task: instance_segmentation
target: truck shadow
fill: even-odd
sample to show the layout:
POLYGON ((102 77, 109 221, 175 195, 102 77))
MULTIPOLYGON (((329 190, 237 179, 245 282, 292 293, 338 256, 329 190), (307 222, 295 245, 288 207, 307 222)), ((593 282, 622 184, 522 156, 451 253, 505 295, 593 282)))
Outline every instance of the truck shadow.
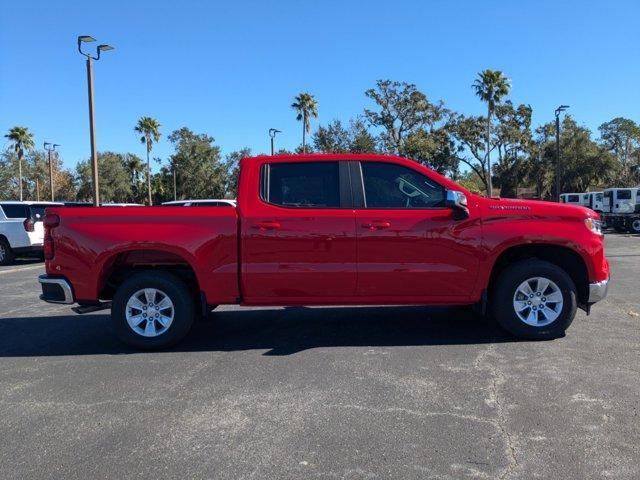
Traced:
MULTIPOLYGON (((253 309, 213 312, 209 318, 195 323, 190 333, 180 344, 168 351, 220 351, 265 350, 264 355, 289 355, 309 349, 318 348, 355 346, 374 347, 482 344, 487 343, 517 341, 491 322, 465 308, 447 307, 347 307, 313 308, 296 307, 281 309, 253 309)), ((113 333, 108 315, 86 315, 10 318, 0 319, 0 357, 114 354, 141 353, 122 344, 113 333)))

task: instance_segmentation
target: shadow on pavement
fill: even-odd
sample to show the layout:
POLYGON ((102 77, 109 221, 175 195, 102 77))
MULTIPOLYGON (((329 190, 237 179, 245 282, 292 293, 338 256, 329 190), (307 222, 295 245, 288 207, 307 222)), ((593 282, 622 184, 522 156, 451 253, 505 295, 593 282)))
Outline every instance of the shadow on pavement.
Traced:
MULTIPOLYGON (((454 307, 352 307, 311 308, 294 307, 283 309, 268 309, 213 312, 209 319, 195 323, 189 335, 177 346, 169 351, 232 351, 257 349, 266 350, 265 355, 288 355, 318 347, 367 346, 377 347, 394 346, 478 344, 516 341, 492 322, 464 308, 454 307)), ((113 333, 108 315, 87 314, 51 317, 0 318, 0 357, 80 355, 133 353, 137 351, 122 344, 113 333)))

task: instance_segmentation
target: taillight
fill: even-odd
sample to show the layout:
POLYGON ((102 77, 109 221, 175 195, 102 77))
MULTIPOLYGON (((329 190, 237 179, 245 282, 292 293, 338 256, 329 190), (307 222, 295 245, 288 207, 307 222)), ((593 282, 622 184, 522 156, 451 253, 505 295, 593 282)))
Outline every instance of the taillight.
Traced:
POLYGON ((25 231, 29 232, 33 232, 34 230, 34 221, 30 218, 26 218, 23 223, 25 231))
POLYGON ((60 217, 56 214, 46 214, 43 220, 44 228, 44 243, 43 241, 44 256, 45 260, 49 260, 53 259, 55 253, 54 242, 53 238, 51 234, 52 229, 58 226, 60 222, 60 217))

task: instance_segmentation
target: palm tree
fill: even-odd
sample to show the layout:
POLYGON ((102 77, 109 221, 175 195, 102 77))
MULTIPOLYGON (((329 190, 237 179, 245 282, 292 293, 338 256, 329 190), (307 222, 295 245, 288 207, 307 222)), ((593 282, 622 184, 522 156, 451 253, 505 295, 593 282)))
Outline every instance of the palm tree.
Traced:
POLYGON ((146 174, 147 178, 148 196, 148 203, 151 207, 152 203, 151 183, 150 176, 150 155, 154 142, 158 142, 161 135, 159 131, 160 125, 158 121, 151 117, 145 117, 140 118, 134 130, 143 136, 140 138, 141 144, 146 144, 147 164, 146 174))
POLYGON ((500 103, 501 99, 509 93, 511 85, 509 79, 500 71, 494 71, 487 69, 478 74, 478 78, 474 82, 473 87, 478 97, 487 104, 488 109, 486 133, 486 151, 485 156, 488 196, 491 197, 492 193, 492 186, 490 153, 491 118, 494 112, 496 104, 500 103))
POLYGON ((317 108, 318 104, 313 95, 303 92, 294 98, 294 102, 291 107, 298 112, 296 119, 299 121, 303 120, 302 144, 303 148, 303 153, 306 153, 306 133, 309 133, 310 129, 310 117, 317 118, 318 116, 317 108))
POLYGON ((19 175, 19 197, 20 201, 23 201, 23 189, 22 166, 22 159, 24 155, 24 150, 30 150, 34 148, 33 134, 25 127, 19 127, 17 126, 10 129, 9 133, 4 136, 13 143, 13 148, 18 157, 19 175))

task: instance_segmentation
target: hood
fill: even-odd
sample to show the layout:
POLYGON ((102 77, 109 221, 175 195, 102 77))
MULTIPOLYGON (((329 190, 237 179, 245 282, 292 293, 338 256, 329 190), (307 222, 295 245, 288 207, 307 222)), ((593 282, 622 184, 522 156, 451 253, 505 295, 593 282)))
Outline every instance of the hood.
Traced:
POLYGON ((501 216, 540 216, 580 218, 599 218, 599 214, 590 209, 585 207, 565 204, 556 202, 533 200, 507 199, 488 198, 478 196, 479 200, 479 204, 483 206, 483 210, 488 214, 497 214, 501 216))

